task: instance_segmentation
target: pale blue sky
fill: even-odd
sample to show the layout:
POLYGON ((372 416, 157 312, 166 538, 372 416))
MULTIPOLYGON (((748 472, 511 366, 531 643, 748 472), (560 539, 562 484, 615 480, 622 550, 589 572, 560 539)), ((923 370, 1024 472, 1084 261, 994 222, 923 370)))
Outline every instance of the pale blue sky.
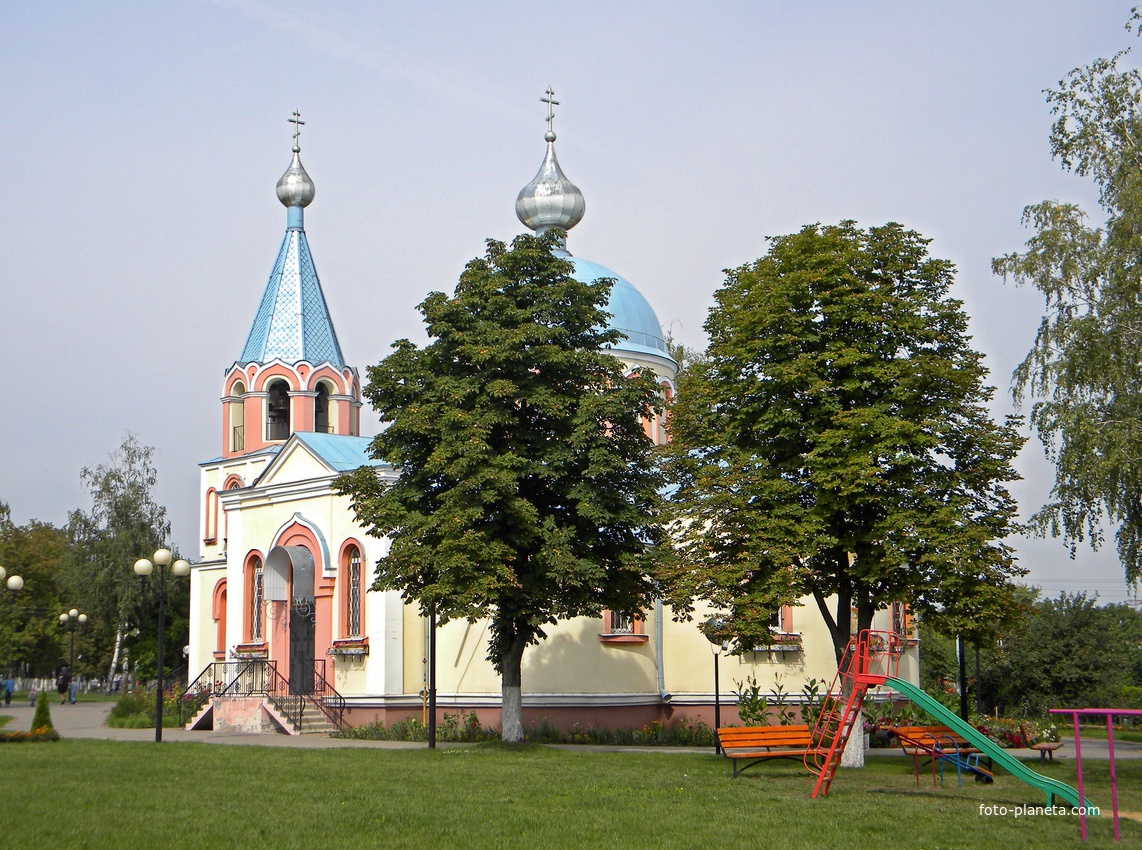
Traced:
MULTIPOLYGON (((958 287, 1006 413, 1010 371, 1028 348, 1043 305, 1035 293, 1004 286, 990 274, 990 258, 1022 246, 1021 208, 1047 197, 1079 201, 1095 213, 1093 189, 1048 158, 1050 116, 1041 92, 1073 67, 1129 46, 1128 2, 760 3, 271 3, 219 2, 7 3, 0 6, 0 163, 6 197, 0 215, 0 342, 6 415, 0 418, 0 493, 17 518, 64 523, 68 509, 84 503, 78 470, 104 461, 128 429, 157 449, 160 499, 171 509, 175 541, 185 552, 198 553, 197 462, 219 454, 222 372, 239 354, 286 223, 273 186, 289 161, 291 110, 302 110, 302 158, 318 189, 306 216, 307 234, 346 358, 363 372, 399 337, 421 338, 416 305, 429 290, 450 290, 466 260, 482 252, 484 238, 509 239, 520 231, 513 198, 542 162, 545 107, 537 100, 549 83, 556 90, 558 151, 565 172, 586 194, 588 215, 570 237, 571 252, 610 267, 640 288, 666 328, 691 347, 704 344, 701 327, 722 271, 764 254, 764 238, 816 221, 902 222, 932 238, 931 252, 958 264, 958 287)), ((1121 600, 1126 591, 1113 551, 1069 560, 1060 542, 1019 542, 1023 563, 1051 596, 1063 587, 1121 600)), ((1023 454, 1019 502, 1031 510, 1046 498, 1051 475, 1034 440, 1023 454)))

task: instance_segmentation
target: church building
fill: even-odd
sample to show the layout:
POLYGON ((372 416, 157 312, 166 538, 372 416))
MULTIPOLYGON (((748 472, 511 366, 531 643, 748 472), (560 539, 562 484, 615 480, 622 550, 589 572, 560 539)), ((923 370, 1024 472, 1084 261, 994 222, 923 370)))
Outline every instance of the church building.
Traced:
MULTIPOLYGON (((338 475, 365 465, 394 480, 394 470, 368 455, 369 438, 360 436, 362 405, 359 371, 345 360, 306 237, 304 212, 315 196, 315 184, 301 163, 298 131, 302 123, 296 111, 292 161, 277 184, 277 197, 286 209, 286 231, 244 345, 222 378, 220 455, 201 464, 201 553, 191 572, 190 678, 234 697, 275 690, 319 705, 337 703, 336 722, 351 725, 424 716, 428 679, 428 622, 395 591, 370 591, 375 566, 387 553, 389 540, 370 538, 356 521, 347 498, 333 492, 338 475)), ((651 610, 562 621, 523 656, 524 727, 545 720, 559 726, 640 727, 651 721, 713 720, 715 650, 694 622, 674 622, 669 608, 658 602, 651 610)), ((748 653, 720 657, 722 722, 735 722, 734 686, 753 676, 764 691, 782 690, 795 698, 809 679, 832 681, 836 668, 830 635, 811 598, 774 612, 772 640, 748 653)), ((452 622, 436 631, 438 712, 478 713, 485 725, 499 726, 500 681, 487 658, 487 623, 452 622)), ((678 367, 669 353, 658 318, 649 300, 624 277, 595 262, 574 256, 563 247, 578 280, 614 279, 607 311, 623 338, 610 350, 629 369, 653 373, 668 404, 673 397, 678 367)), ((517 194, 516 215, 532 231, 575 228, 586 212, 584 194, 564 175, 556 155, 549 88, 546 151, 537 175, 517 194)), ((215 704, 213 728, 258 729, 271 723, 296 732, 278 712, 255 707, 227 712, 215 704)), ((904 610, 878 612, 876 627, 904 629, 904 610)), ((917 661, 914 644, 902 659, 900 677, 916 681, 917 661)), ((667 440, 664 420, 644 423, 656 444, 667 440)), ((335 303, 350 304, 353 293, 337 282, 335 303)))

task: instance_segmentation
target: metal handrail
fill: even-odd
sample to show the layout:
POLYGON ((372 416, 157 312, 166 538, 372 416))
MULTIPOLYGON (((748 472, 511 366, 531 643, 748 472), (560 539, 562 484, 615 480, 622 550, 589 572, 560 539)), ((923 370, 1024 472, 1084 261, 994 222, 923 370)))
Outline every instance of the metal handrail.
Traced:
POLYGON ((325 659, 315 659, 313 694, 293 694, 290 680, 277 671, 276 662, 265 659, 252 659, 240 661, 212 661, 187 688, 184 694, 201 701, 199 706, 208 699, 230 695, 265 696, 290 722, 297 731, 301 728, 305 705, 308 701, 339 729, 343 727, 344 714, 347 708, 347 700, 324 678, 325 659))
MULTIPOLYGON (((324 677, 323 673, 318 670, 318 666, 315 662, 314 679, 314 691, 315 697, 320 696, 320 699, 313 699, 314 703, 340 731, 343 727, 343 720, 347 705, 347 701, 324 677)), ((324 659, 320 659, 321 670, 324 670, 324 659)))
POLYGON ((296 731, 300 731, 304 714, 305 700, 303 696, 290 693, 290 681, 277 671, 276 666, 273 662, 264 662, 267 666, 267 690, 266 695, 269 700, 289 721, 296 731))

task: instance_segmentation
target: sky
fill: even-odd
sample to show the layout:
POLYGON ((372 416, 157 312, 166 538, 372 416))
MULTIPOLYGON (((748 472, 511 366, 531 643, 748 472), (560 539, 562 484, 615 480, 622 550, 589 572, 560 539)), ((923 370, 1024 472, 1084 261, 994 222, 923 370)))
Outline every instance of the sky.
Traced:
MULTIPOLYGON (((466 261, 483 253, 486 238, 507 241, 524 229, 514 215, 515 193, 535 175, 545 152, 545 88, 555 89, 557 148, 563 171, 586 194, 587 215, 569 236, 569 250, 625 276, 649 299, 666 331, 689 347, 704 348, 703 322, 724 271, 763 256, 767 238, 816 222, 901 223, 931 238, 931 254, 954 261, 975 347, 986 354, 998 417, 1013 411, 1009 375, 1029 349, 1044 306, 1040 295, 994 277, 991 259, 1023 247, 1022 209, 1046 198, 1080 203, 1099 221, 1094 187, 1050 159, 1050 113, 1042 94, 1072 69, 1135 44, 1124 28, 1131 2, 542 2, 284 2, 188 0, 184 2, 0 3, 0 356, 4 413, 0 418, 0 494, 17 521, 66 522, 68 510, 89 506, 79 470, 106 462, 128 431, 156 450, 157 498, 169 508, 174 544, 194 558, 199 547, 198 463, 221 454, 222 377, 240 353, 286 225, 273 188, 290 161, 292 110, 300 109, 302 159, 318 190, 304 223, 344 356, 364 374, 400 338, 424 341, 418 305, 430 291, 451 291, 466 261)), ((1080 548, 1074 561, 1060 540, 1017 540, 1020 562, 1046 595, 1084 591, 1110 603, 1129 596, 1115 552, 1080 548)), ((1047 501, 1054 472, 1033 436, 1018 461, 1024 479, 1013 488, 1025 516, 1047 501)), ((363 432, 379 427, 366 407, 363 432)))

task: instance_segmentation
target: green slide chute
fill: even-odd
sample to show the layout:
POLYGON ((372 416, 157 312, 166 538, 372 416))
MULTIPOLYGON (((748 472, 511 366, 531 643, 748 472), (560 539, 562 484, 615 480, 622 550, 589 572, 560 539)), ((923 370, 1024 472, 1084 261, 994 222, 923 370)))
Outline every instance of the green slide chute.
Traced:
MULTIPOLYGON (((1025 764, 918 687, 904 680, 888 677, 885 684, 903 694, 917 706, 958 734, 991 759, 993 764, 1004 769, 1021 781, 1046 793, 1046 806, 1052 806, 1056 797, 1064 800, 1074 807, 1080 806, 1078 792, 1070 786, 1058 780, 1044 776, 1032 770, 1025 764)), ((1087 808, 1092 807, 1088 797, 1087 808)))

